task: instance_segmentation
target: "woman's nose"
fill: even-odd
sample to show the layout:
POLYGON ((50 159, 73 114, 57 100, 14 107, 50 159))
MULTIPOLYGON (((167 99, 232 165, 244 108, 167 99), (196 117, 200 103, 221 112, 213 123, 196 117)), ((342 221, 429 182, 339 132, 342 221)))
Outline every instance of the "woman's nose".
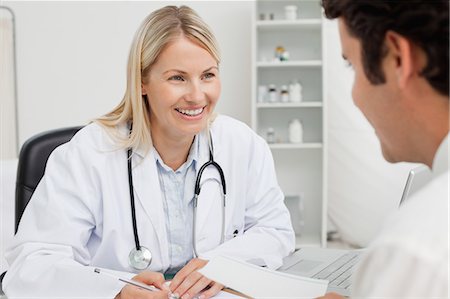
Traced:
POLYGON ((205 96, 205 92, 204 87, 201 82, 193 81, 189 84, 189 89, 186 97, 188 101, 197 102, 204 100, 205 96))

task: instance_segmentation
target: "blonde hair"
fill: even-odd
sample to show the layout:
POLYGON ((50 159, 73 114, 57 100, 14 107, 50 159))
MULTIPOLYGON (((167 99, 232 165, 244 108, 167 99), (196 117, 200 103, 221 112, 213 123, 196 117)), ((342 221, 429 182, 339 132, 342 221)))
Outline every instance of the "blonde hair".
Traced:
POLYGON ((148 99, 142 95, 141 84, 145 82, 151 68, 164 48, 182 35, 203 48, 220 64, 220 55, 216 40, 209 27, 194 10, 186 6, 167 6, 153 12, 144 20, 134 36, 128 59, 126 92, 121 102, 110 112, 94 121, 105 127, 107 131, 118 144, 120 148, 142 148, 146 151, 151 148, 152 144, 150 130, 150 113, 148 99), (119 125, 126 124, 132 122, 132 131, 129 136, 121 135, 117 129, 119 125))

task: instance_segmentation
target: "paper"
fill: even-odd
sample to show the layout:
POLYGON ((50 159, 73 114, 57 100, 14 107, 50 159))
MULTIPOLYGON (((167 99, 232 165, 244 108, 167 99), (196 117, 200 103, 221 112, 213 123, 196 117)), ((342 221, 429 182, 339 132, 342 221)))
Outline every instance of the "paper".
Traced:
POLYGON ((315 298, 324 295, 327 289, 328 283, 327 281, 308 278, 288 274, 266 269, 228 257, 219 256, 210 260, 207 265, 198 271, 209 279, 213 280, 253 298, 315 298))
POLYGON ((228 299, 245 298, 234 294, 232 294, 224 291, 220 291, 219 293, 212 297, 212 298, 219 299, 228 299))

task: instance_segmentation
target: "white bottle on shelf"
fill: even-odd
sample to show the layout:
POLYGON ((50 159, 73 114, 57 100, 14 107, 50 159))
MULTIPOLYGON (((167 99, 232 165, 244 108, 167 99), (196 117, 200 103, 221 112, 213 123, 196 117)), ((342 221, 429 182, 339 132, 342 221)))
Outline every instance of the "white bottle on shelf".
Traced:
POLYGON ((269 144, 275 143, 275 132, 274 128, 270 127, 267 130, 266 135, 266 139, 267 143, 271 143, 269 144))
POLYGON ((258 96, 257 101, 260 103, 262 103, 266 101, 267 93, 267 86, 263 85, 259 85, 258 88, 258 96))
POLYGON ((268 96, 269 102, 273 103, 278 102, 278 96, 276 86, 272 84, 270 84, 268 90, 268 96))
POLYGON ((302 100, 302 87, 298 80, 294 79, 289 85, 289 98, 291 102, 301 102, 302 100))
POLYGON ((289 142, 292 143, 302 143, 303 141, 303 127, 301 121, 298 119, 294 119, 290 121, 289 126, 289 142))
POLYGON ((280 98, 281 102, 285 103, 288 102, 289 102, 289 97, 288 86, 286 85, 282 85, 281 88, 280 94, 280 98))
POLYGON ((293 5, 288 5, 284 7, 285 11, 285 19, 288 20, 296 20, 297 18, 297 6, 293 5))

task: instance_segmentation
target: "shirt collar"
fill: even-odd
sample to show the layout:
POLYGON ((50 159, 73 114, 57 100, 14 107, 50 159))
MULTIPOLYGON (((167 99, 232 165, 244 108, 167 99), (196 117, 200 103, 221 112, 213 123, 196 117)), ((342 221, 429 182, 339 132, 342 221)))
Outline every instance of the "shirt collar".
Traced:
MULTIPOLYGON (((194 168, 197 163, 198 163, 199 155, 199 148, 200 144, 198 135, 196 135, 192 144, 190 148, 188 156, 186 162, 181 165, 175 172, 183 172, 187 169, 194 163, 194 168)), ((167 171, 173 171, 170 167, 166 165, 157 151, 153 146, 152 151, 155 157, 155 159, 160 166, 167 171)))
POLYGON ((432 167, 432 171, 434 175, 440 175, 440 174, 448 171, 449 169, 449 145, 450 133, 447 134, 447 135, 441 143, 436 152, 433 162, 432 167))

